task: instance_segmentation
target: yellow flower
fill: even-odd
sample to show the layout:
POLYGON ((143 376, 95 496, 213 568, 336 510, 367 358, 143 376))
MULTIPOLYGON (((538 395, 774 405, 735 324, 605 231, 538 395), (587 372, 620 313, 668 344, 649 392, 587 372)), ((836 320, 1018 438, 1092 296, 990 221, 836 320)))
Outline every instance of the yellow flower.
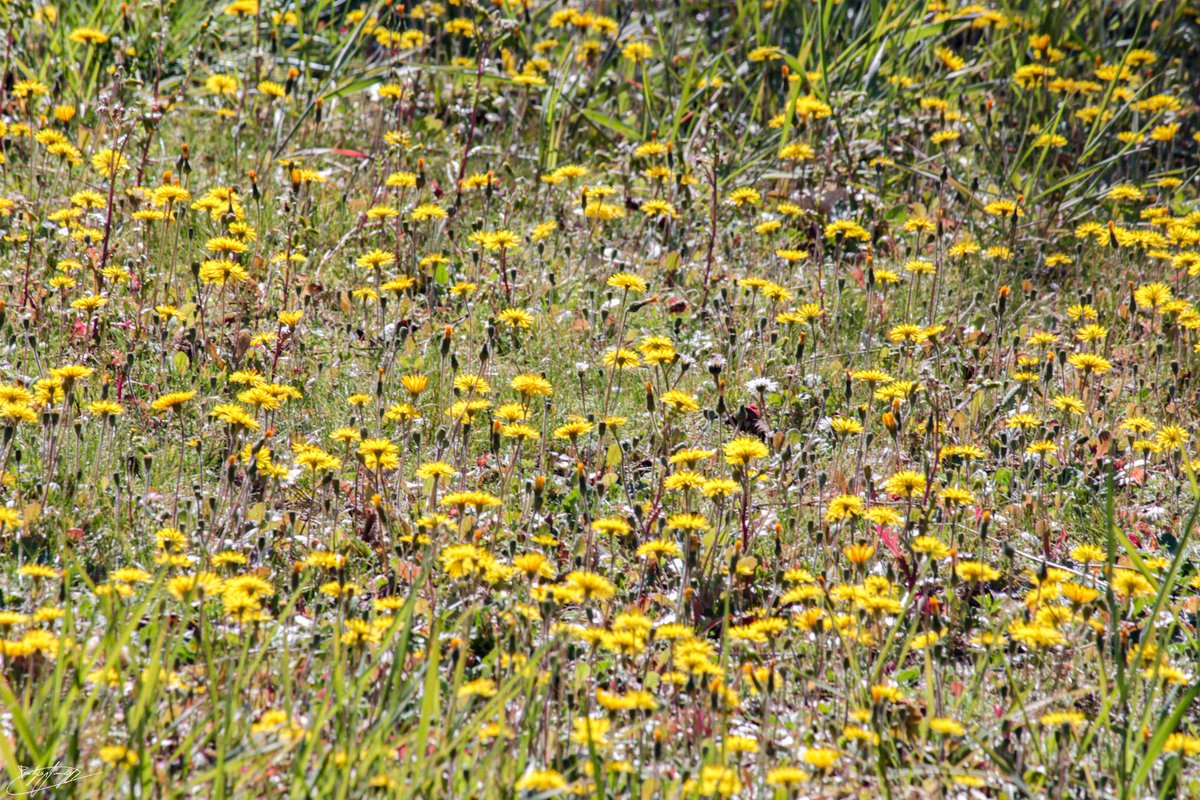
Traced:
POLYGON ((242 428, 248 430, 257 430, 260 426, 254 417, 237 404, 218 404, 209 412, 210 416, 233 427, 242 428))
POLYGON ((206 80, 204 85, 207 90, 213 94, 218 95, 233 95, 237 93, 239 86, 237 79, 232 76, 221 74, 211 74, 206 80))
POLYGON ((73 42, 88 45, 96 45, 103 44, 108 41, 109 37, 104 32, 97 29, 85 27, 75 28, 69 35, 68 39, 73 42))
POLYGON ((410 214, 411 218, 417 222, 429 220, 440 220, 448 218, 448 212, 443 208, 433 204, 422 204, 414 208, 410 214))
POLYGON ((643 61, 650 58, 654 55, 654 51, 649 45, 642 42, 629 42, 622 50, 622 56, 627 59, 635 63, 643 61))
POLYGON ((682 551, 675 542, 668 540, 652 540, 642 544, 637 549, 636 554, 637 558, 648 559, 674 558, 682 556, 682 551))
POLYGON ((568 784, 566 778, 553 769, 535 770, 526 772, 512 787, 519 792, 542 793, 548 793, 567 788, 568 784))
POLYGON ((867 230, 857 223, 850 220, 840 220, 827 224, 824 229, 824 234, 827 239, 852 239, 866 242, 870 241, 870 235, 867 230))
POLYGON ((1001 573, 997 570, 981 562, 973 561, 962 561, 957 564, 955 568, 956 573, 960 580, 969 583, 982 583, 994 581, 1000 577, 1001 573))
POLYGON ((178 410, 182 405, 193 399, 197 395, 197 391, 179 391, 165 394, 151 402, 151 409, 160 412, 174 410, 178 410))
POLYGON ((96 153, 91 160, 93 169, 103 177, 109 178, 128 169, 130 164, 123 154, 108 147, 96 153))
POLYGON ((724 446, 724 455, 727 462, 734 465, 746 465, 752 461, 766 457, 769 453, 767 446, 757 438, 744 436, 734 438, 724 446))
POLYGON ((364 268, 375 269, 379 269, 385 266, 389 266, 395 262, 394 254, 377 249, 373 249, 362 255, 356 261, 357 266, 364 268))
POLYGON ((935 717, 930 720, 929 724, 930 730, 946 736, 957 737, 961 737, 965 735, 965 727, 959 722, 951 718, 939 717, 935 717))
POLYGON ((602 576, 589 572, 576 570, 568 574, 565 579, 565 583, 579 591, 585 599, 605 600, 614 596, 616 588, 612 582, 602 576))
POLYGON ((399 448, 388 439, 370 438, 361 441, 357 449, 358 455, 362 457, 364 465, 370 470, 396 469, 399 465, 399 448))
POLYGON ((1138 306, 1145 308, 1154 308, 1162 305, 1172 300, 1173 294, 1169 286, 1160 282, 1155 282, 1138 287, 1133 295, 1138 306))
POLYGON ((508 308, 501 311, 497 316, 497 321, 506 326, 512 328, 522 328, 526 329, 531 327, 534 320, 534 315, 522 309, 512 308, 508 308))
POLYGON ((833 767, 840 758, 840 752, 834 749, 828 748, 808 748, 802 756, 803 760, 811 766, 818 770, 825 771, 833 767))
POLYGON ((889 494, 905 498, 911 498, 924 492, 926 488, 926 479, 924 474, 912 471, 901 471, 888 478, 884 485, 885 491, 889 494))
POLYGON ((1087 374, 1103 374, 1112 369, 1112 363, 1102 356, 1090 353, 1076 353, 1069 355, 1067 361, 1071 366, 1087 374))
POLYGON ((206 260, 202 263, 199 273, 199 278, 202 283, 218 286, 248 282, 250 278, 248 271, 242 266, 233 261, 225 260, 206 260))
POLYGON ((694 413, 699 411, 700 407, 695 398, 688 394, 679 390, 669 390, 663 394, 660 399, 663 405, 678 413, 694 413))
POLYGON ((139 759, 137 753, 133 750, 121 745, 110 745, 99 748, 98 755, 104 763, 116 766, 129 767, 133 767, 139 763, 139 759))
POLYGON ((732 191, 727 198, 728 202, 735 206, 740 207, 747 205, 754 205, 756 206, 761 204, 761 194, 753 188, 747 187, 742 187, 732 191))
POLYGON ((854 495, 841 495, 832 499, 827 507, 825 518, 826 522, 837 522, 862 516, 865 509, 865 504, 861 497, 854 495))
POLYGON ((616 273, 609 278, 607 282, 608 286, 625 290, 626 291, 645 292, 647 287, 646 282, 640 277, 631 273, 616 273))
POLYGON ((547 379, 539 375, 527 373, 515 377, 510 384, 512 388, 524 397, 532 397, 536 396, 547 397, 553 395, 553 387, 547 379))

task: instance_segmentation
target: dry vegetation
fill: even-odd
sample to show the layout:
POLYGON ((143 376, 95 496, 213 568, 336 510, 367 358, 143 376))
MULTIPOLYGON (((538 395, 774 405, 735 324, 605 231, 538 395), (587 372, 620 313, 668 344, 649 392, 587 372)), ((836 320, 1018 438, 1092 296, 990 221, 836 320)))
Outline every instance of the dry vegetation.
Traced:
POLYGON ((1190 797, 1200 794, 1196 545, 1200 312, 1190 299, 1200 268, 1198 8, 1193 2, 953 2, 792 0, 341 2, 10 2, 0 99, 0 755, 12 791, 58 796, 543 798, 1190 797))

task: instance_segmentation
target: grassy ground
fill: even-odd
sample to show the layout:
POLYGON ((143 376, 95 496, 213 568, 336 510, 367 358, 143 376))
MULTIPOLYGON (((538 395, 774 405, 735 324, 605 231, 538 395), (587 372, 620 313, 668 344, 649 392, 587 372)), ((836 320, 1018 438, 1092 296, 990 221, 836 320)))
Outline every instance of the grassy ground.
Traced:
POLYGON ((1200 27, 1195 3, 699 2, 663 4, 166 2, 8 4, 0 105, 0 759, 11 791, 59 796, 216 797, 1190 797, 1200 793, 1197 657, 1197 310, 1189 299, 1200 265, 1197 99, 1200 27))

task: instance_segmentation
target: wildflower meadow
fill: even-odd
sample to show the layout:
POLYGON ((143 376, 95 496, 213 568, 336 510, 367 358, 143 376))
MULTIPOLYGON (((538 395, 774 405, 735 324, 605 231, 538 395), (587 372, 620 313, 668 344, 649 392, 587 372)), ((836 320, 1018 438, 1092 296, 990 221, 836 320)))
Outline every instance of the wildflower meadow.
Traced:
POLYGON ((1200 798, 1200 552, 1200 7, 1195 0, 344 0, 4 0, 0 124, 0 778, 9 796, 84 798, 744 798, 1200 798))

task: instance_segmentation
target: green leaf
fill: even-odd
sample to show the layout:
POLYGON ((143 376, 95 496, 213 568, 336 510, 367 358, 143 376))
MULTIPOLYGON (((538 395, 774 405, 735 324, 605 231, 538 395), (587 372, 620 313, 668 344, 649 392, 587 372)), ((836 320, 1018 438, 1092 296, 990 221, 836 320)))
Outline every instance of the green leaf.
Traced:
POLYGON ((621 464, 622 458, 622 452, 620 446, 615 443, 609 446, 607 450, 605 465, 608 467, 615 467, 621 464))
POLYGON ((1112 530, 1116 538, 1122 545, 1132 564, 1157 591, 1158 587, 1158 582, 1153 574, 1145 565, 1136 548, 1125 532, 1121 530, 1118 526, 1114 524, 1112 530))
POLYGON ((1129 788, 1133 793, 1145 781, 1158 759, 1169 736, 1176 731, 1182 719, 1200 692, 1200 685, 1194 684, 1185 693, 1170 713, 1161 719, 1149 741, 1142 760, 1134 774, 1129 788))
POLYGON ((581 112, 589 121, 607 128, 629 139, 636 140, 640 138, 639 132, 634 128, 628 124, 620 121, 600 112, 590 109, 586 109, 581 112))
POLYGON ((376 76, 360 78, 348 81, 330 91, 321 97, 325 101, 335 98, 350 95, 363 90, 379 83, 382 79, 381 74, 376 76))

